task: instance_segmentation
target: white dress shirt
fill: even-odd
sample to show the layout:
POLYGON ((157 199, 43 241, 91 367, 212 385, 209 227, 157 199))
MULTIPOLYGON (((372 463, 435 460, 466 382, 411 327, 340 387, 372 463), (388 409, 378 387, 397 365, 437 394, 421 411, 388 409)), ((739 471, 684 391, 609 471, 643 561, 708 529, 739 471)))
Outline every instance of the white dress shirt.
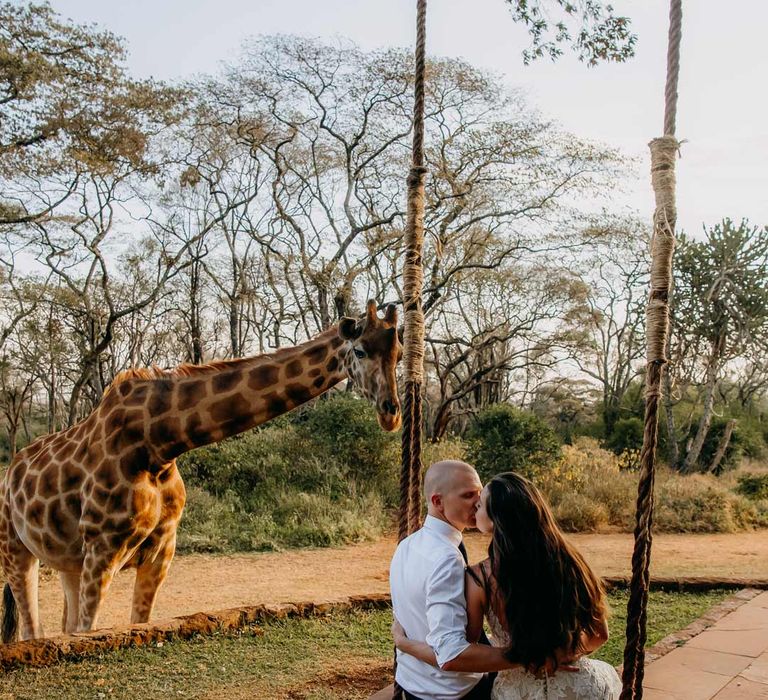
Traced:
MULTIPOLYGON (((446 522, 428 515, 422 528, 402 541, 398 546, 391 563, 390 584, 394 614, 410 639, 427 642, 434 652, 440 665, 456 657, 469 646, 466 636, 467 617, 464 584, 465 563, 458 547, 462 538, 459 531, 446 522)), ((424 700, 457 700, 469 693, 482 677, 482 673, 464 673, 444 671, 398 651, 396 680, 404 689, 424 700)))

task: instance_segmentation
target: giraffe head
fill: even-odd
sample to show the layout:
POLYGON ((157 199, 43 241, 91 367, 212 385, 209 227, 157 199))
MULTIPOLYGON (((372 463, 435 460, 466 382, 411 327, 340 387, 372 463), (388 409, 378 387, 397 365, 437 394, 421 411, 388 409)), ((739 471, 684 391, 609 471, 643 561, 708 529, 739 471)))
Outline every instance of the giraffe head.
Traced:
POLYGON ((359 319, 344 317, 339 324, 339 335, 347 342, 348 348, 345 361, 348 376, 356 387, 370 400, 375 404, 380 426, 387 431, 393 431, 399 428, 402 420, 397 389, 396 366, 402 355, 402 351, 397 329, 398 315, 396 305, 389 305, 382 320, 378 315, 376 302, 372 300, 368 302, 366 314, 359 319))

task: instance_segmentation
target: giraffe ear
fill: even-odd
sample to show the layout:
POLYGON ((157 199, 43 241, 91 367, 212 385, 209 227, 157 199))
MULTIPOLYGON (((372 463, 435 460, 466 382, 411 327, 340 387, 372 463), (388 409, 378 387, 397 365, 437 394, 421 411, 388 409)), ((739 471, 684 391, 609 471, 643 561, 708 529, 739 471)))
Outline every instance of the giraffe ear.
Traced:
POLYGON ((392 325, 396 325, 398 320, 398 310, 396 304, 389 304, 386 309, 384 319, 387 323, 392 325))
POLYGON ((358 322, 354 319, 349 317, 345 317, 341 319, 338 328, 339 336, 346 340, 353 340, 359 338, 362 333, 362 328, 358 326, 358 322))
POLYGON ((375 300, 372 299, 368 301, 366 309, 366 322, 370 325, 375 327, 378 323, 378 317, 377 304, 375 300))

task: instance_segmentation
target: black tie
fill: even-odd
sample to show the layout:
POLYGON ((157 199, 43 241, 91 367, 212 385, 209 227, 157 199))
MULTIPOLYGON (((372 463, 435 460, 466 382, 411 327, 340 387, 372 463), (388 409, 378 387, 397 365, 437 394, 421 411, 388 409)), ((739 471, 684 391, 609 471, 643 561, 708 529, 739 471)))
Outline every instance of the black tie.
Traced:
POLYGON ((458 548, 466 564, 468 565, 468 555, 463 540, 459 542, 458 548))

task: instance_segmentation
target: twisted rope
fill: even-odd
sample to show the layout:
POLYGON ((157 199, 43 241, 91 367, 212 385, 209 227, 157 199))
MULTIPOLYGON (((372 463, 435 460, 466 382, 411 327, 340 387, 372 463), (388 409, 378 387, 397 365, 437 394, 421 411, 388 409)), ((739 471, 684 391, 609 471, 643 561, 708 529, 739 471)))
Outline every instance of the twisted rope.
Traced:
POLYGON ((621 700, 642 699, 643 687, 647 614, 654 500, 655 456, 658 439, 658 412, 662 380, 667 362, 666 351, 669 328, 669 297, 672 280, 672 259, 674 247, 676 219, 675 190, 675 161, 679 146, 675 134, 682 12, 681 0, 671 0, 665 103, 664 136, 650 142, 652 183, 655 197, 654 227, 652 245, 651 286, 646 312, 647 364, 645 395, 645 420, 637 503, 630 595, 627 606, 627 639, 624 654, 621 700))
POLYGON ((680 47, 682 31, 682 0, 671 0, 670 7, 670 23, 668 35, 667 72, 665 91, 665 102, 664 135, 675 135, 678 90, 678 84, 680 64, 680 47))
MULTIPOLYGON (((403 416, 402 437, 402 462, 400 482, 399 541, 418 528, 420 517, 421 435, 424 340, 424 320, 421 295, 423 284, 423 259, 424 186, 426 171, 424 164, 424 100, 426 25, 426 0, 417 0, 417 31, 415 57, 412 164, 407 180, 408 193, 405 238, 405 257, 403 271, 404 349, 403 357, 405 376, 405 387, 402 405, 403 416)), ((403 692, 395 680, 393 698, 403 698, 403 692)), ((396 652, 393 670, 396 674, 396 652)))

